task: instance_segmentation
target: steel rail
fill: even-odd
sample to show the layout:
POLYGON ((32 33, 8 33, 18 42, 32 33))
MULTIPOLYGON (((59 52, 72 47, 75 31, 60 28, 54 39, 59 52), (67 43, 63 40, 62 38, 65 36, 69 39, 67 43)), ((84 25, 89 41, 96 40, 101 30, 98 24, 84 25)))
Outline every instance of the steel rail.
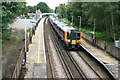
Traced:
POLYGON ((81 53, 77 51, 77 53, 85 62, 90 68, 99 78, 99 79, 103 80, 103 79, 93 68, 84 58, 84 57, 79 54, 81 53))
MULTIPOLYGON (((57 41, 58 38, 55 33, 55 32, 51 26, 52 33, 55 35, 53 36, 55 39, 53 41, 56 46, 56 48, 59 52, 60 53, 59 56, 61 56, 62 59, 70 75, 72 79, 75 79, 74 75, 76 74, 72 72, 66 60, 64 59, 66 58, 65 55, 62 54, 68 54, 64 49, 60 49, 60 43, 58 39, 57 41)), ((73 63, 74 62, 70 59, 72 62, 72 63, 77 71, 78 72, 82 79, 86 79, 86 78, 81 72, 78 67, 79 66, 74 63, 73 63)), ((50 25, 55 26, 53 24, 50 25)))

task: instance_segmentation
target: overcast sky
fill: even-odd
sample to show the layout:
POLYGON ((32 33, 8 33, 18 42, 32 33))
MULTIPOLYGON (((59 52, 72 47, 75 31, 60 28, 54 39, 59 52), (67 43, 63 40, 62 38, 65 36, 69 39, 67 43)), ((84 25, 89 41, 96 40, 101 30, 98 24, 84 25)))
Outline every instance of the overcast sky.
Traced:
POLYGON ((34 6, 38 4, 39 2, 43 2, 47 3, 47 4, 51 9, 55 9, 55 7, 62 3, 66 3, 68 1, 66 0, 26 0, 27 4, 27 5, 34 6))

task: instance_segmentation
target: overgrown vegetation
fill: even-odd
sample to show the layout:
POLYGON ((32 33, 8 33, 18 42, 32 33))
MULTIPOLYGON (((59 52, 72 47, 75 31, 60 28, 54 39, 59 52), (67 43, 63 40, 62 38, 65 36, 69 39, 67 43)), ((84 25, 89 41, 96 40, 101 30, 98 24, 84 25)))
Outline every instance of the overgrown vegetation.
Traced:
POLYGON ((3 43, 11 39, 11 31, 9 25, 9 24, 13 22, 16 18, 17 17, 24 14, 24 15, 27 14, 27 10, 26 3, 24 2, 2 2, 2 13, 0 13, 2 16, 2 25, 1 23, 2 31, 2 39, 3 43))
POLYGON ((81 16, 82 18, 82 30, 90 34, 91 31, 93 31, 94 25, 94 18, 95 20, 95 28, 96 34, 95 32, 96 37, 97 37, 108 42, 110 41, 113 42, 116 40, 120 40, 120 21, 119 23, 120 19, 120 2, 108 2, 110 3, 106 2, 95 2, 89 3, 81 2, 83 3, 79 2, 70 2, 66 4, 61 4, 57 7, 56 7, 55 11, 58 15, 59 18, 65 18, 69 20, 67 21, 71 21, 67 23, 71 23, 72 21, 72 15, 73 17, 73 26, 78 27, 79 25, 79 21, 80 21, 78 16, 81 16))

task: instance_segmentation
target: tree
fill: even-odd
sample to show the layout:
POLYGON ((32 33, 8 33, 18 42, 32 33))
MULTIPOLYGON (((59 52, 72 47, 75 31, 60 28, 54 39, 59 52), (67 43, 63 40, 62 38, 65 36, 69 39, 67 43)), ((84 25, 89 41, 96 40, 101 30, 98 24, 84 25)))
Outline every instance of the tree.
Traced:
POLYGON ((39 3, 35 6, 28 6, 28 12, 31 13, 35 13, 36 10, 40 9, 42 13, 47 13, 52 12, 52 11, 45 2, 41 2, 39 3))
POLYGON ((37 10, 36 6, 28 6, 28 12, 31 13, 35 13, 36 9, 37 10))
POLYGON ((97 32, 105 33, 104 34, 104 35, 108 41, 114 41, 120 39, 120 21, 119 23, 120 19, 120 2, 113 2, 115 3, 111 2, 107 3, 108 2, 95 2, 89 3, 81 2, 83 3, 79 2, 69 2, 64 8, 63 5, 65 4, 60 4, 57 8, 56 6, 55 12, 58 14, 62 14, 67 15, 67 18, 70 22, 73 15, 74 18, 73 23, 74 21, 74 26, 79 26, 79 20, 78 16, 81 16, 82 18, 82 28, 84 28, 92 30, 94 26, 94 20, 95 18, 95 22, 96 26, 95 27, 97 32))
POLYGON ((1 4, 2 8, 2 14, 1 12, 2 16, 2 26, 1 24, 2 30, 2 36, 3 42, 5 40, 9 40, 10 38, 10 29, 8 25, 13 22, 16 17, 21 15, 27 13, 26 4, 25 2, 2 2, 2 6, 1 4))
POLYGON ((41 2, 37 4, 36 7, 38 9, 40 9, 42 13, 47 13, 51 12, 51 10, 45 2, 41 2))
POLYGON ((66 14, 66 5, 64 4, 60 4, 59 6, 55 8, 55 12, 59 14, 59 16, 64 17, 68 16, 66 14))

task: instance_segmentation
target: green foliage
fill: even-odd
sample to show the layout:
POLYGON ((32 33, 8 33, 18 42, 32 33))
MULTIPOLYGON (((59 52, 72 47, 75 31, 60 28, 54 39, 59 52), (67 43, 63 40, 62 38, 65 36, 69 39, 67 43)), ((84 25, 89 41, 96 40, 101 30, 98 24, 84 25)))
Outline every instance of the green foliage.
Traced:
POLYGON ((57 8, 56 6, 55 12, 59 14, 59 18, 61 16, 62 17, 66 17, 67 16, 66 13, 66 5, 64 4, 60 4, 57 8))
POLYGON ((42 13, 46 13, 50 12, 50 8, 48 6, 45 2, 41 2, 36 5, 37 9, 40 9, 42 13))
POLYGON ((60 20, 68 24, 68 25, 72 25, 71 24, 69 20, 65 18, 61 18, 60 20))
POLYGON ((36 9, 37 10, 36 6, 28 6, 28 12, 31 13, 35 13, 36 9))
MULTIPOLYGON (((95 36, 98 38, 107 42, 111 42, 111 39, 106 37, 107 35, 107 33, 105 32, 95 32, 95 36)), ((92 29, 88 28, 82 28, 82 31, 87 33, 88 34, 93 35, 91 33, 92 29)))
POLYGON ((91 31, 93 31, 89 28, 82 28, 82 31, 88 33, 86 34, 91 34, 91 31))
POLYGON ((23 41, 25 41, 25 36, 22 36, 20 40, 23 41))
POLYGON ((11 36, 11 32, 9 26, 9 24, 13 22, 17 16, 19 16, 27 13, 26 3, 24 2, 2 2, 2 6, 1 4, 2 9, 2 13, 1 12, 0 14, 2 14, 2 25, 1 24, 2 28, 2 36, 3 42, 7 42, 5 41, 10 40, 11 36))
POLYGON ((47 13, 52 12, 52 11, 45 2, 41 2, 39 3, 35 6, 28 6, 29 13, 35 13, 36 10, 40 9, 42 13, 47 13))
POLYGON ((29 28, 28 27, 27 32, 31 32, 31 28, 29 28))
POLYGON ((105 40, 112 41, 120 39, 120 21, 119 23, 120 19, 120 2, 108 2, 110 3, 106 2, 96 2, 88 3, 82 2, 84 3, 76 2, 70 2, 68 3, 66 4, 68 5, 62 4, 60 4, 57 8, 56 6, 55 12, 60 15, 58 16, 61 18, 62 15, 62 18, 67 18, 71 23, 72 21, 72 15, 73 17, 73 26, 77 26, 78 28, 79 24, 79 20, 80 21, 78 16, 81 16, 82 20, 82 25, 81 25, 84 31, 88 32, 89 34, 92 31, 93 31, 94 25, 94 18, 95 20, 95 26, 96 36, 100 38, 105 40), (91 30, 91 31, 87 31, 87 30, 91 30), (106 35, 103 35, 104 33, 106 35), (103 34, 101 34, 102 32, 103 34))

